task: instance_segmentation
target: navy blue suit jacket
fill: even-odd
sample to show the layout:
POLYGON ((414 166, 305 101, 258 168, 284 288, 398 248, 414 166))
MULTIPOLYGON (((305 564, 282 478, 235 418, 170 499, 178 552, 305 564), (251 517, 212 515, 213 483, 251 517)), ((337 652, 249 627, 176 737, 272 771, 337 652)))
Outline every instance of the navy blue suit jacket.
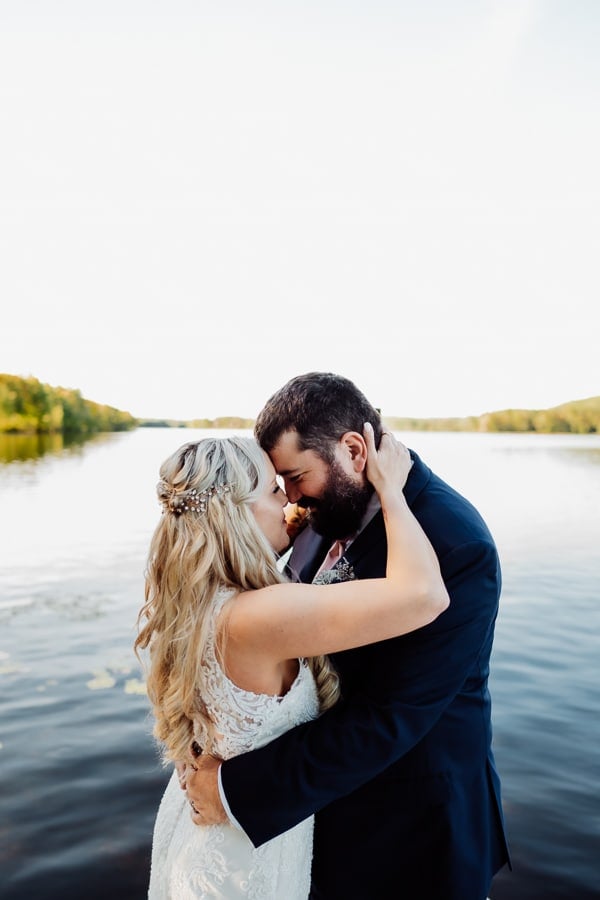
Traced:
MULTIPOLYGON (((316 720, 296 727, 267 746, 223 763, 222 782, 233 814, 257 846, 316 812, 312 897, 330 900, 377 900, 399 896, 417 900, 484 900, 494 874, 509 860, 503 822, 499 780, 492 751, 491 704, 488 689, 489 664, 501 585, 499 560, 493 538, 477 510, 411 453, 414 462, 405 489, 406 500, 435 548, 450 597, 450 606, 435 622, 407 635, 332 656, 341 678, 342 700, 316 720)), ((380 511, 344 555, 358 579, 385 575, 386 561, 385 529, 380 511)), ((302 580, 311 580, 327 549, 316 535, 309 532, 301 543, 313 542, 315 553, 300 573, 302 580)))

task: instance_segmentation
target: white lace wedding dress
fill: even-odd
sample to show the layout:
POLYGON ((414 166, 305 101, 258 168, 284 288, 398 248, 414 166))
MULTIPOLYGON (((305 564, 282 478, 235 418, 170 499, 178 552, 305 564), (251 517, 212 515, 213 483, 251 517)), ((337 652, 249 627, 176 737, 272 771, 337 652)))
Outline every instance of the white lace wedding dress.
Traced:
MULTIPOLYGON (((198 826, 192 822, 188 803, 174 770, 160 804, 154 830, 148 900, 232 900, 238 898, 261 900, 306 900, 309 894, 313 836, 313 821, 312 817, 256 849, 244 833, 232 825, 198 826)), ((282 698, 241 690, 227 678, 216 659, 214 649, 214 626, 221 608, 232 592, 224 589, 217 596, 205 658, 208 692, 202 696, 217 728, 211 752, 225 759, 264 745, 288 729, 318 716, 317 692, 312 674, 304 661, 300 661, 298 675, 287 693, 282 698)), ((195 738, 201 746, 206 746, 206 736, 199 728, 195 738)))

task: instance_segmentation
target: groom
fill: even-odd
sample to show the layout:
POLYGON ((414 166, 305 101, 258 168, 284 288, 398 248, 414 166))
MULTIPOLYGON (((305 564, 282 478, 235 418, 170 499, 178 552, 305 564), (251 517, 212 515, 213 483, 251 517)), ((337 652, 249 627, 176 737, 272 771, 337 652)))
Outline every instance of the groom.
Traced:
MULTIPOLYGON (((212 804, 215 821, 224 815, 220 797, 229 815, 257 847, 316 812, 312 900, 385 900, 396 896, 414 900, 485 900, 494 874, 510 860, 503 824, 499 779, 492 754, 491 703, 488 688, 489 664, 501 585, 499 561, 493 539, 479 513, 412 453, 413 465, 404 490, 408 503, 435 548, 450 597, 450 607, 432 624, 398 638, 332 655, 341 680, 342 700, 316 720, 294 728, 265 747, 221 763, 219 774, 207 758, 187 781, 188 796, 203 806, 202 823, 210 822, 207 803, 212 804)), ((283 478, 289 501, 310 509, 312 524, 297 537, 288 566, 300 581, 313 581, 334 539, 341 539, 343 555, 333 567, 327 579, 382 577, 386 570, 386 542, 382 512, 363 472, 340 464, 335 449, 349 431, 361 435, 366 420, 374 425, 377 444, 381 434, 380 416, 351 381, 330 373, 310 373, 293 378, 270 398, 256 421, 255 434, 283 478)))

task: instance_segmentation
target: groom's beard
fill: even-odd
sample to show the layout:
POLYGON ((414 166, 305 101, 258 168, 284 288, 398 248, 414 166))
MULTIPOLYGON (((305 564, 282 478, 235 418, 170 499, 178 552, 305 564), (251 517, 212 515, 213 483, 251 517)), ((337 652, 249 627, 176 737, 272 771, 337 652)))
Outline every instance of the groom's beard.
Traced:
POLYGON ((310 524, 317 533, 332 540, 341 539, 353 534, 359 529, 373 491, 372 486, 368 484, 360 485, 351 480, 335 460, 331 465, 326 485, 320 498, 303 497, 298 502, 298 506, 310 508, 310 524))

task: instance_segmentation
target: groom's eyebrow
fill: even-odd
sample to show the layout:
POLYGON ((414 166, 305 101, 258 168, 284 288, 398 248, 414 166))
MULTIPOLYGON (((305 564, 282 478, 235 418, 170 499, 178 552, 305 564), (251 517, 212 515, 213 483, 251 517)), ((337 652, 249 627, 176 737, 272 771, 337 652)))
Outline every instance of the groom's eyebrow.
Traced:
POLYGON ((281 477, 286 477, 298 472, 299 471, 299 467, 293 467, 289 469, 284 469, 278 470, 277 474, 283 476, 281 477))
POLYGON ((283 470, 279 473, 283 479, 288 479, 292 481, 296 481, 304 476, 306 472, 305 468, 299 467, 283 470))

